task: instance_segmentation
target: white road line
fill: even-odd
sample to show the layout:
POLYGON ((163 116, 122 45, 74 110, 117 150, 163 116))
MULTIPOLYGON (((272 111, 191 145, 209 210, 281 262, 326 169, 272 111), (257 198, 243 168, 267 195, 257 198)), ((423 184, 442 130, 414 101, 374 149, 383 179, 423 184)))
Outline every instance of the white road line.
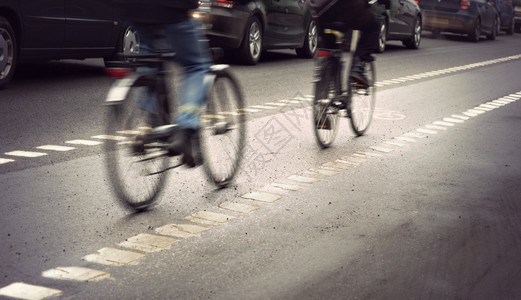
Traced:
POLYGON ((5 153, 7 155, 12 156, 23 157, 32 158, 39 157, 47 155, 47 153, 38 152, 24 151, 20 151, 16 150, 18 151, 13 151, 5 153))
POLYGON ((42 277, 60 280, 67 280, 83 282, 96 282, 104 280, 110 278, 110 274, 106 272, 101 271, 87 268, 79 267, 59 267, 42 272, 42 277))
POLYGON ((11 163, 9 162, 13 162, 16 160, 10 159, 0 158, 0 165, 2 164, 11 163))
POLYGON ((456 123, 464 123, 464 120, 452 118, 446 117, 447 118, 443 118, 443 121, 447 122, 456 123))
POLYGON ((90 262, 95 263, 112 266, 120 266, 137 263, 141 259, 145 258, 145 254, 127 251, 108 247, 98 250, 96 254, 91 254, 84 257, 83 256, 83 260, 90 262))
POLYGON ((90 138, 99 139, 108 140, 112 140, 117 141, 124 140, 127 138, 122 136, 106 135, 96 135, 98 136, 93 136, 90 138))
POLYGON ((98 141, 85 140, 81 140, 77 139, 79 140, 73 140, 67 141, 64 143, 80 145, 93 146, 102 144, 102 142, 98 141))
POLYGON ((138 235, 131 237, 120 243, 118 245, 122 247, 149 253, 152 252, 158 252, 170 249, 172 245, 176 243, 178 240, 172 237, 161 236, 149 234, 138 234, 138 235))
POLYGON ((442 126, 439 126, 431 124, 426 124, 428 125, 423 126, 428 129, 441 130, 447 130, 447 128, 442 126))
POLYGON ((44 145, 42 146, 36 147, 36 149, 45 150, 56 151, 63 152, 70 151, 76 149, 75 147, 62 146, 54 145, 44 145))
POLYGON ((0 296, 29 300, 44 299, 57 296, 62 295, 62 291, 60 290, 34 285, 28 284, 21 282, 17 282, 9 285, 0 289, 0 296))
POLYGON ((419 128, 417 128, 416 131, 420 133, 427 134, 437 134, 437 131, 429 129, 419 128))
POLYGON ((470 118, 466 116, 463 116, 455 114, 453 115, 451 115, 451 117, 463 120, 469 120, 470 118))

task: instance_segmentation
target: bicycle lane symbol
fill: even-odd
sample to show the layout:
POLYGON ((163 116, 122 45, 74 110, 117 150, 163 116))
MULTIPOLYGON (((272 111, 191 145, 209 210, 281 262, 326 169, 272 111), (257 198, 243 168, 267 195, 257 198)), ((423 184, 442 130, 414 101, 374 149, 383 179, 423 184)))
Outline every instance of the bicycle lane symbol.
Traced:
POLYGON ((375 109, 373 116, 374 119, 392 121, 405 120, 406 116, 403 112, 393 110, 375 109))

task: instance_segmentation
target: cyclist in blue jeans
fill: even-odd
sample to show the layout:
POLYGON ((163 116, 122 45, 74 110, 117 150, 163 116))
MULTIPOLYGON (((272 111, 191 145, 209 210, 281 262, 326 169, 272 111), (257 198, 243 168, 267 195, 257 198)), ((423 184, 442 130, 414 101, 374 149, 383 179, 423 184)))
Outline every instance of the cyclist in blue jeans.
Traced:
MULTIPOLYGON (((189 13, 191 9, 197 8, 198 0, 113 0, 120 19, 129 21, 135 26, 141 42, 140 53, 151 53, 161 49, 156 49, 156 37, 160 36, 165 45, 160 47, 175 52, 174 61, 183 68, 183 79, 180 92, 178 109, 173 121, 180 129, 172 139, 168 147, 170 156, 183 155, 183 161, 189 166, 195 166, 199 160, 196 156, 199 151, 198 142, 199 118, 207 97, 207 88, 204 83, 204 78, 209 71, 212 61, 211 51, 197 21, 190 17, 189 13)), ((153 99, 146 99, 141 107, 153 115, 158 112, 156 107, 158 102, 153 99)))

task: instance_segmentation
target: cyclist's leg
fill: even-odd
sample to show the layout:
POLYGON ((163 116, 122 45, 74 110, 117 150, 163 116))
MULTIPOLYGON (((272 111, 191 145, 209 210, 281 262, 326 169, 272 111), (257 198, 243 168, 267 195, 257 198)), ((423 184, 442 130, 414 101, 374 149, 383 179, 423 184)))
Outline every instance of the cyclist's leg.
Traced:
POLYGON ((199 127, 199 118, 201 110, 206 101, 207 89, 205 85, 205 76, 209 73, 212 60, 208 44, 205 39, 204 34, 198 26, 198 22, 190 18, 179 23, 168 25, 167 32, 168 43, 176 53, 175 60, 184 70, 184 75, 180 93, 179 105, 174 122, 181 128, 187 128, 197 130, 199 127))
POLYGON ((209 47, 205 39, 204 34, 198 26, 198 22, 190 18, 184 21, 177 23, 168 25, 165 29, 167 33, 167 42, 176 53, 175 60, 184 70, 184 75, 181 88, 177 111, 174 121, 180 129, 174 140, 169 147, 169 151, 171 155, 175 155, 184 154, 184 160, 190 167, 200 163, 198 140, 199 118, 203 107, 206 101, 207 91, 208 87, 205 83, 205 76, 209 73, 212 60, 209 47))
MULTIPOLYGON (((140 40, 140 44, 139 53, 151 53, 155 52, 154 44, 154 33, 157 29, 156 26, 147 24, 134 24, 135 27, 139 34, 140 40)), ((139 108, 148 112, 153 115, 151 121, 153 124, 150 125, 159 125, 153 123, 159 122, 159 117, 156 117, 159 112, 159 100, 156 94, 147 89, 142 90, 142 96, 137 99, 141 102, 137 104, 139 108)), ((139 67, 138 70, 141 73, 148 73, 152 74, 157 71, 152 68, 148 67, 139 67)))
POLYGON ((364 69, 364 63, 369 62, 374 60, 373 53, 375 53, 377 46, 379 31, 379 27, 378 22, 374 15, 370 12, 367 22, 357 25, 353 26, 353 28, 361 31, 361 36, 358 42, 357 47, 353 55, 353 62, 351 68, 350 76, 354 79, 364 84, 367 84, 367 80, 364 69))

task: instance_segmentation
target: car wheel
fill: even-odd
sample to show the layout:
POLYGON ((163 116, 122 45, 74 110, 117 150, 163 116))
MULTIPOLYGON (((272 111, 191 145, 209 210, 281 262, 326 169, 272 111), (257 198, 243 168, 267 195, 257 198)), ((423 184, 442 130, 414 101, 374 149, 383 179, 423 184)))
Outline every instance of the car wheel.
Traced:
POLYGON ((378 53, 382 53, 385 51, 387 39, 387 23, 385 19, 381 21, 378 40, 378 45, 376 51, 378 53))
POLYGON ((122 29, 118 42, 117 46, 116 51, 113 56, 104 59, 106 67, 110 67, 110 61, 120 61, 122 57, 118 57, 118 54, 126 54, 139 53, 140 45, 140 40, 137 31, 133 26, 128 25, 123 27, 123 31, 122 29))
POLYGON ((255 65, 259 60, 261 55, 262 47, 262 28, 259 21, 257 17, 253 16, 248 22, 246 28, 244 37, 241 45, 238 50, 239 54, 239 59, 244 63, 250 65, 255 65))
POLYGON ((313 58, 317 49, 318 40, 318 36, 317 27, 315 21, 311 20, 309 24, 308 28, 304 42, 304 44, 302 48, 297 48, 296 51, 298 57, 307 58, 313 58))
POLYGON ((16 38, 13 30, 8 20, 0 16, 0 89, 4 87, 9 83, 13 76, 15 70, 17 59, 17 50, 16 38))
POLYGON ((497 37, 499 33, 500 27, 499 19, 497 18, 494 22, 493 27, 491 33, 486 37, 490 40, 496 40, 497 37))
POLYGON ((422 23, 420 17, 418 16, 415 21, 413 28, 412 36, 408 39, 403 41, 403 44, 409 49, 418 49, 420 45, 421 40, 422 28, 422 23))
POLYGON ((472 42, 478 42, 480 37, 481 32, 481 28, 480 19, 478 19, 475 21, 475 25, 473 29, 468 35, 468 40, 472 42))

